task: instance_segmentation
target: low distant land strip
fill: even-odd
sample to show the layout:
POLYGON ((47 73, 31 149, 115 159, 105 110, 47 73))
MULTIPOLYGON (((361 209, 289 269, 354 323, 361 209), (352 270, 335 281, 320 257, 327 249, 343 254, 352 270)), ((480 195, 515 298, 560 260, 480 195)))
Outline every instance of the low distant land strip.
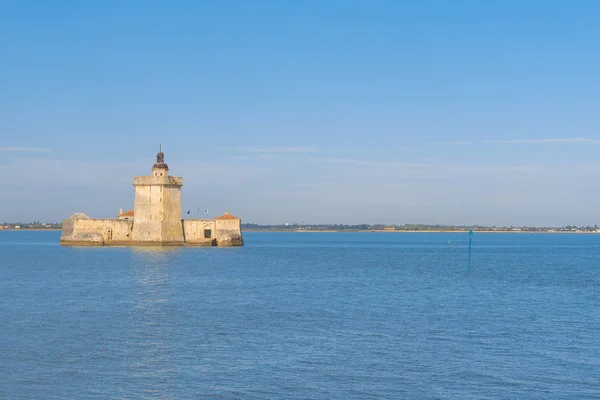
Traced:
MULTIPOLYGON (((600 233, 600 229, 597 225, 589 226, 582 226, 570 225, 562 227, 545 227, 523 226, 519 227, 507 226, 496 226, 436 225, 414 224, 397 225, 375 224, 360 224, 356 225, 336 224, 282 224, 272 225, 264 224, 242 223, 242 230, 248 232, 401 232, 437 232, 456 233, 472 231, 482 233, 511 233, 515 232, 534 233, 600 233)), ((45 223, 36 221, 27 223, 9 222, 0 223, 0 230, 60 230, 63 226, 59 223, 45 223)))
POLYGON ((504 232, 508 233, 513 232, 546 233, 600 233, 600 229, 597 225, 591 226, 579 226, 571 225, 563 227, 541 227, 525 226, 519 227, 478 226, 434 225, 415 224, 395 225, 375 224, 371 225, 367 224, 354 225, 332 224, 291 224, 271 225, 249 224, 242 224, 242 229, 247 232, 445 232, 449 233, 456 232, 466 232, 470 231, 484 233, 504 232))
POLYGON ((41 223, 37 222, 31 223, 24 223, 14 222, 12 223, 4 222, 0 224, 0 230, 58 230, 62 229, 62 223, 41 223))

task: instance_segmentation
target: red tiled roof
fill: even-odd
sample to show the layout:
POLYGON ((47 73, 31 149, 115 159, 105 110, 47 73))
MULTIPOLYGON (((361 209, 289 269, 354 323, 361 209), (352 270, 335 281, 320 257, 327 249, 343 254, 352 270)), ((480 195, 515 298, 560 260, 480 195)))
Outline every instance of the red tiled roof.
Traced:
POLYGON ((119 217, 133 217, 134 215, 134 210, 129 210, 124 212, 120 214, 119 213, 119 217))
POLYGON ((227 211, 224 215, 214 218, 217 220, 239 220, 241 219, 232 215, 228 212, 227 211))

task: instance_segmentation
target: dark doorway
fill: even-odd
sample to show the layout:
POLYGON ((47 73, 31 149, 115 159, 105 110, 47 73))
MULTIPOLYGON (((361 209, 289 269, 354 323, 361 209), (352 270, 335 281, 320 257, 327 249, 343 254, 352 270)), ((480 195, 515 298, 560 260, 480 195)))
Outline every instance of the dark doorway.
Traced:
POLYGON ((209 229, 205 229, 204 232, 204 238, 211 238, 211 230, 209 229))

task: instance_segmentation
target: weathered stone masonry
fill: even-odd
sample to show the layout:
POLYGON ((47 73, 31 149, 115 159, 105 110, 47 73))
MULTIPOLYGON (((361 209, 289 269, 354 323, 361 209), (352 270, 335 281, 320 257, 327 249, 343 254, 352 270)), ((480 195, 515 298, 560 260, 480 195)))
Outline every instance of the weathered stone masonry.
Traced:
POLYGON ((77 213, 64 220, 60 244, 68 246, 105 246, 109 245, 124 246, 146 245, 167 246, 189 245, 202 246, 243 246, 240 219, 228 213, 211 220, 181 220, 181 189, 183 182, 182 177, 168 176, 169 169, 164 160, 164 155, 161 150, 157 155, 157 161, 152 168, 152 175, 134 177, 133 185, 135 189, 134 210, 119 214, 118 219, 93 219, 82 213, 77 213))

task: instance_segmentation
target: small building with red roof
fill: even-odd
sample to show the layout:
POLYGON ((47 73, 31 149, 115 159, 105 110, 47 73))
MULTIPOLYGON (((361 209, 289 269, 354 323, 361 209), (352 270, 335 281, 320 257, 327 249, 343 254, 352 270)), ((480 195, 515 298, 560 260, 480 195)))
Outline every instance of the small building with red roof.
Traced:
POLYGON ((122 208, 117 218, 120 220, 133 220, 134 218, 134 210, 131 210, 131 209, 124 212, 123 212, 122 208))

